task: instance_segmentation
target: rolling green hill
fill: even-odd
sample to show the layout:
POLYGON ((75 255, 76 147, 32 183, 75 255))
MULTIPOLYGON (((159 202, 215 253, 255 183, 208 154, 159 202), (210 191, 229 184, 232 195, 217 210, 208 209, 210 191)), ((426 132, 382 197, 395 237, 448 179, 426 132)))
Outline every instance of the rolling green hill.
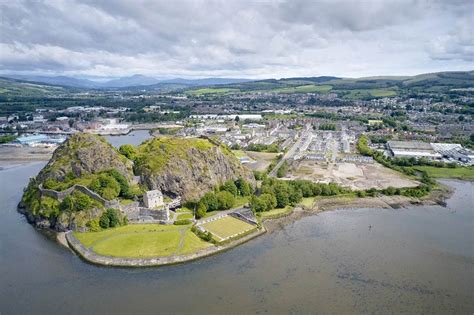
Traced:
POLYGON ((211 86, 204 88, 186 90, 186 94, 197 96, 217 96, 227 94, 237 94, 258 92, 265 93, 277 93, 281 94, 296 93, 322 93, 335 92, 348 99, 354 99, 397 96, 404 93, 419 92, 448 92, 454 89, 474 87, 474 71, 457 72, 444 72, 425 74, 414 76, 388 76, 356 78, 317 77, 273 79, 216 86, 211 86))

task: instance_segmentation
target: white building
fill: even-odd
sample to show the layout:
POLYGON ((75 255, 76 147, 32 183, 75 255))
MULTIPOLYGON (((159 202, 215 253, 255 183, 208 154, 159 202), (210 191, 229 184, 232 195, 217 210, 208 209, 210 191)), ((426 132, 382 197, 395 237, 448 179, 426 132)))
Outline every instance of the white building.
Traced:
POLYGON ((160 190, 152 190, 144 193, 143 198, 144 203, 147 208, 153 208, 162 207, 164 204, 163 196, 160 190))

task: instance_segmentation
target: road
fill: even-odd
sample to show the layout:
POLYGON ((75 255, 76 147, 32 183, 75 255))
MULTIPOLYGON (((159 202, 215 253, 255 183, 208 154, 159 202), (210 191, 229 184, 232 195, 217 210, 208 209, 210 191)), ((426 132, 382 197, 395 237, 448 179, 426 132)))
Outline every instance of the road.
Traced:
POLYGON ((293 157, 301 146, 302 145, 305 138, 310 136, 312 128, 311 124, 307 124, 304 130, 305 131, 302 131, 301 135, 298 139, 293 145, 284 155, 269 174, 270 177, 276 177, 277 172, 285 160, 287 160, 293 157))

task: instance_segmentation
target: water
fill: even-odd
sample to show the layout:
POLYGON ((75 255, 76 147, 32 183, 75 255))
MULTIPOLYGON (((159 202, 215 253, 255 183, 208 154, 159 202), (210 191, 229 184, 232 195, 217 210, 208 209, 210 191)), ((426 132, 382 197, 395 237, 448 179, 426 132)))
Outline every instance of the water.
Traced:
POLYGON ((117 148, 124 144, 131 144, 136 146, 140 144, 151 137, 149 130, 135 130, 126 135, 114 136, 110 135, 108 136, 104 136, 107 140, 110 143, 117 148))
POLYGON ((78 314, 113 313, 215 314, 272 313, 460 313, 471 314, 474 310, 474 252, 473 248, 474 214, 472 207, 473 183, 452 181, 446 182, 457 190, 446 208, 435 206, 393 210, 367 209, 333 211, 306 218, 222 254, 182 265, 143 269, 107 268, 88 264, 27 223, 22 215, 16 213, 16 206, 29 177, 37 173, 45 163, 36 163, 0 170, 0 314, 57 313, 78 314))

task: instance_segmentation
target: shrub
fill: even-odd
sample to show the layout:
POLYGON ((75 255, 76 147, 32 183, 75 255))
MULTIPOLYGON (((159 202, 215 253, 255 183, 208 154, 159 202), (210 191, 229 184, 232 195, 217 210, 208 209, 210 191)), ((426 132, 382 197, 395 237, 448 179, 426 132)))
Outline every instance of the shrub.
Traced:
POLYGON ((125 144, 121 146, 120 145, 119 152, 131 160, 134 160, 136 157, 137 152, 135 147, 133 145, 129 144, 125 144))
POLYGON ((204 217, 207 211, 206 205, 202 202, 199 202, 197 206, 196 212, 195 214, 197 218, 201 218, 204 217))
POLYGON ((106 210, 107 217, 109 218, 109 227, 115 227, 120 225, 121 224, 120 219, 120 215, 118 210, 113 208, 110 208, 106 210))
POLYGON ((237 196, 239 191, 236 185, 233 180, 228 180, 221 186, 220 190, 222 191, 226 191, 230 193, 234 196, 237 196))
POLYGON ((172 224, 177 225, 187 225, 192 223, 192 221, 188 219, 183 219, 179 220, 174 221, 174 223, 172 224))
POLYGON ((89 231, 96 232, 101 230, 101 225, 100 227, 99 219, 94 219, 87 222, 86 225, 88 227, 89 231))
POLYGON ((216 194, 216 195, 218 203, 218 208, 221 210, 226 210, 232 208, 235 202, 235 198, 233 194, 227 191, 221 191, 216 194))
POLYGON ((106 212, 104 212, 101 216, 99 220, 99 224, 101 228, 106 229, 108 228, 110 224, 110 220, 106 212))

